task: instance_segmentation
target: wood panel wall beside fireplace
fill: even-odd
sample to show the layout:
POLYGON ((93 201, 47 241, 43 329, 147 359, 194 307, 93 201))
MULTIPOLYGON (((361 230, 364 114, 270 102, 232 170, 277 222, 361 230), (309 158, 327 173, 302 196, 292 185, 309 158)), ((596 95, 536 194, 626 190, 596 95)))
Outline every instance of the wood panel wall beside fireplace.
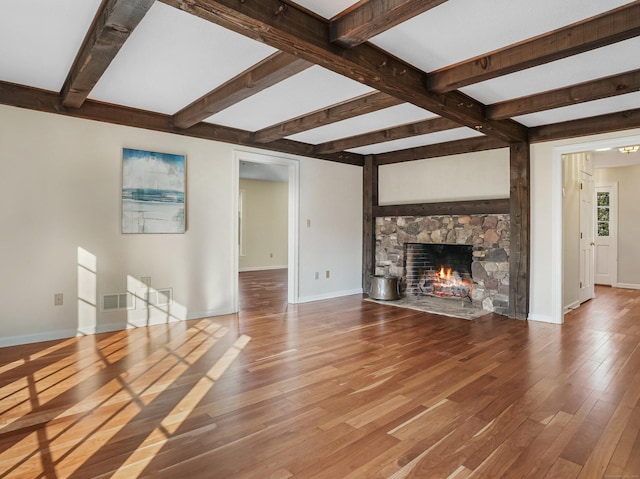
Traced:
POLYGON ((471 266, 472 288, 471 299, 474 305, 487 311, 492 311, 507 315, 509 306, 509 250, 510 246, 509 227, 509 214, 495 215, 452 215, 417 217, 376 217, 376 241, 375 274, 391 274, 399 277, 402 291, 407 289, 407 245, 415 243, 432 244, 472 245, 472 259, 471 266))

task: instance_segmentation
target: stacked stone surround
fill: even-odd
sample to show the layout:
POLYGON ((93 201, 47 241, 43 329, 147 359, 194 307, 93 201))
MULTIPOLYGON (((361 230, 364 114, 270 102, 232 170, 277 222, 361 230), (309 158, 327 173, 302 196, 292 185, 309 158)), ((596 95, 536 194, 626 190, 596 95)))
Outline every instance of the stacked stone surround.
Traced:
POLYGON ((440 243, 473 245, 472 278, 473 282, 472 303, 487 311, 508 314, 509 298, 509 275, 510 219, 507 215, 451 215, 420 217, 376 217, 376 245, 375 274, 391 274, 400 278, 401 287, 404 291, 406 273, 404 243, 440 243))

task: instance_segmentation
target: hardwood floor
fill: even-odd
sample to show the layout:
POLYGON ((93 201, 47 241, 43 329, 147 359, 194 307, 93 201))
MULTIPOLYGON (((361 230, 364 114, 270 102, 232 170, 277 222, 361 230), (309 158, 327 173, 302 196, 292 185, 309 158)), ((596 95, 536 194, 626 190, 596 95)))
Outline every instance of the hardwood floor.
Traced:
POLYGON ((565 326, 510 320, 492 314, 470 322, 363 301, 359 295, 298 305, 249 307, 239 314, 10 348, 0 349, 0 476, 28 478, 312 478, 569 478, 638 477, 640 468, 640 291, 597 287, 597 298, 567 315, 565 326))
POLYGON ((258 309, 282 312, 286 310, 288 306, 287 302, 288 296, 287 286, 288 280, 288 269, 277 269, 275 270, 251 271, 239 272, 239 310, 244 311, 252 309, 258 309))

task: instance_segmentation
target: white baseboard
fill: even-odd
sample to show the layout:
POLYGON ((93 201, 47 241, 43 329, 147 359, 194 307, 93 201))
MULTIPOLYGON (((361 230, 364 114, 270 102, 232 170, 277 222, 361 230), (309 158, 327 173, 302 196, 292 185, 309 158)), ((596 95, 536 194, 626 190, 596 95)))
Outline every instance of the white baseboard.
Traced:
POLYGON ((640 285, 639 284, 625 283, 616 283, 614 286, 614 287, 626 289, 640 289, 640 285))
POLYGON ((212 310, 201 312, 192 312, 188 313, 186 319, 189 320, 197 319, 201 319, 214 316, 219 316, 237 313, 231 309, 215 309, 217 310, 212 310))
POLYGON ((564 307, 563 312, 566 313, 570 311, 579 307, 580 306, 580 302, 578 301, 576 301, 564 307))
POLYGON ((363 293, 363 288, 355 288, 357 289, 348 290, 326 293, 318 295, 299 297, 298 303, 303 303, 316 301, 330 299, 339 297, 363 293))
MULTIPOLYGON (((67 329, 34 334, 0 338, 0 348, 54 340, 68 339, 74 337, 126 330, 141 327, 152 326, 162 324, 179 322, 183 320, 173 317, 167 319, 152 321, 129 319, 124 321, 109 323, 101 323, 89 329, 67 329)), ((222 313, 218 311, 210 311, 210 312, 191 314, 189 319, 198 319, 214 315, 229 314, 226 312, 222 313)))
POLYGON ((54 331, 25 335, 0 338, 0 347, 6 347, 27 344, 48 341, 66 339, 77 336, 77 330, 60 330, 58 331, 54 331))
POLYGON ((561 324, 556 321, 552 316, 536 314, 529 314, 528 319, 530 321, 542 322, 546 323, 557 324, 561 324))
POLYGON ((251 267, 239 268, 239 272, 261 271, 266 270, 286 269, 289 267, 286 265, 280 265, 276 266, 265 266, 251 267))

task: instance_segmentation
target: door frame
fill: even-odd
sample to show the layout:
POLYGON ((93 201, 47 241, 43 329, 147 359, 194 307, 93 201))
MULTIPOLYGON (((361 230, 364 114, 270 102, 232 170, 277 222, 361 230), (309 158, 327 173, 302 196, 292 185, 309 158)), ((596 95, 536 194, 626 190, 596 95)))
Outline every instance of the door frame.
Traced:
POLYGON ((231 267, 232 275, 232 288, 233 294, 232 303, 234 312, 238 312, 239 296, 238 292, 239 256, 238 233, 239 229, 238 207, 239 191, 239 169, 241 161, 284 166, 288 168, 288 293, 288 303, 297 304, 299 297, 299 207, 300 202, 299 171, 299 160, 262 153, 239 150, 234 150, 232 198, 232 222, 233 228, 232 263, 231 267))
POLYGON ((552 262, 551 279, 551 322, 559 324, 564 323, 563 298, 563 255, 562 251, 563 245, 563 217, 562 206, 563 202, 562 165, 562 155, 596 150, 602 148, 616 148, 625 144, 635 144, 640 143, 640 135, 624 136, 623 132, 618 132, 622 135, 610 139, 572 144, 552 148, 552 176, 551 201, 553 206, 551 217, 551 258, 552 262))

